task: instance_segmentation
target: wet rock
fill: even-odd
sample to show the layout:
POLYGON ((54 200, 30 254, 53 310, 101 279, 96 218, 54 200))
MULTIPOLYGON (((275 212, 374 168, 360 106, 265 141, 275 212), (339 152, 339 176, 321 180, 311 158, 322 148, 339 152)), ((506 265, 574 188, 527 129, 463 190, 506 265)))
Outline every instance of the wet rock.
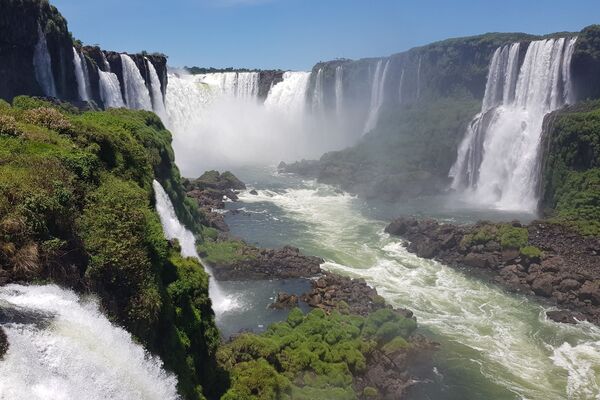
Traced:
POLYGON ((258 192, 254 189, 253 189, 248 193, 255 196, 259 195, 258 194, 258 192))
POLYGON ((559 256, 555 256, 542 260, 541 267, 543 272, 559 272, 564 264, 564 260, 559 256))
POLYGON ((551 297, 554 290, 552 282, 553 284, 554 276, 550 274, 541 274, 532 282, 531 287, 534 293, 541 296, 547 297, 551 297))
POLYGON ((579 298, 584 301, 589 300, 592 304, 596 305, 600 305, 600 281, 596 281, 592 282, 587 280, 581 287, 579 291, 579 298))
POLYGON ((292 308, 298 305, 298 296, 291 294, 284 293, 280 292, 277 296, 276 301, 269 307, 276 309, 281 309, 292 308))
POLYGON ((4 356, 8 350, 9 345, 7 336, 2 327, 0 325, 0 359, 1 361, 4 357, 4 356))
POLYGON ((571 291, 578 289, 581 285, 578 281, 574 279, 569 278, 567 279, 562 280, 559 286, 559 290, 562 292, 566 292, 571 291))
POLYGON ((576 314, 570 311, 564 310, 555 310, 551 311, 547 311, 546 314, 549 319, 560 323, 575 324, 577 323, 576 314))

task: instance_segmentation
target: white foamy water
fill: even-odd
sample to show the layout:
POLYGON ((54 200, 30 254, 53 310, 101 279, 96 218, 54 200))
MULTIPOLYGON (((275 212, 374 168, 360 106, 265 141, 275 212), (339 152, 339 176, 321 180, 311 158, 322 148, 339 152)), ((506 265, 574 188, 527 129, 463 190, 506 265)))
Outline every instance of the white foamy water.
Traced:
POLYGON ((379 117, 380 110, 385 100, 385 91, 386 79, 390 62, 389 58, 385 63, 385 65, 382 69, 383 60, 378 61, 372 80, 372 84, 370 106, 365 126, 363 132, 367 133, 376 127, 379 117))
POLYGON ((544 306, 525 297, 509 294, 495 286, 461 273, 435 261, 422 259, 407 251, 402 241, 383 233, 384 224, 363 216, 360 212, 358 200, 347 194, 336 193, 331 187, 308 182, 303 187, 277 191, 259 190, 258 195, 242 194, 241 201, 248 203, 258 203, 257 207, 265 207, 262 203, 274 205, 288 217, 306 227, 300 243, 292 243, 303 248, 306 252, 324 257, 327 261, 323 267, 343 274, 363 278, 394 306, 408 308, 414 311, 421 326, 433 332, 442 343, 442 351, 451 364, 466 366, 471 375, 480 377, 477 383, 470 382, 474 389, 479 385, 495 385, 507 391, 500 398, 541 399, 597 399, 600 394, 598 357, 600 357, 600 329, 588 323, 569 326, 546 320, 544 306))
MULTIPOLYGON (((196 241, 193 233, 180 223, 175 212, 173 205, 169 197, 160 184, 154 179, 153 185, 156 201, 156 209, 159 216, 167 239, 177 239, 181 247, 181 255, 185 257, 191 257, 201 261, 196 248, 196 241)), ((237 300, 225 295, 216 280, 212 276, 209 280, 209 292, 212 302, 213 309, 218 318, 220 314, 239 307, 237 300)), ((206 262, 202 262, 203 266, 207 266, 206 262)))
POLYGON ((7 333, 9 348, 4 360, 0 362, 0 399, 5 400, 170 400, 178 399, 176 388, 177 380, 173 375, 165 372, 159 359, 151 356, 124 330, 115 326, 99 311, 97 302, 92 299, 82 299, 73 292, 53 285, 35 286, 7 285, 0 288, 0 312, 16 312, 29 317, 13 321, 0 319, 0 324, 7 333))

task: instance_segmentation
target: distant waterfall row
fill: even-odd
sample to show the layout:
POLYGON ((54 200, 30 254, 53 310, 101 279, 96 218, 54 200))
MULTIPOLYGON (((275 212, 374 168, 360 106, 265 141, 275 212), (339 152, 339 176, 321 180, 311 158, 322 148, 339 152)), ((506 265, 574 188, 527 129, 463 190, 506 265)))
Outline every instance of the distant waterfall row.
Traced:
POLYGON ((490 64, 486 88, 481 111, 472 121, 459 148, 456 161, 450 172, 453 189, 466 192, 468 196, 485 205, 505 209, 532 211, 537 207, 536 191, 538 175, 537 167, 543 120, 548 113, 574 101, 570 70, 570 65, 576 38, 561 38, 530 42, 523 59, 519 59, 521 45, 516 43, 498 48, 495 52, 490 64))

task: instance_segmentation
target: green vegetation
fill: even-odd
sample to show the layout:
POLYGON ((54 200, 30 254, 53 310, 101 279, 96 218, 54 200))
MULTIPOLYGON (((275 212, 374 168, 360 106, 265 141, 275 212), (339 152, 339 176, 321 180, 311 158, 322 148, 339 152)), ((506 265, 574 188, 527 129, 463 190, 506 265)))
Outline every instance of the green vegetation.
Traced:
POLYGON ((171 197, 180 217, 198 234, 202 230, 201 219, 195 207, 186 202, 178 171, 173 162, 170 134, 155 115, 146 111, 113 110, 102 112, 80 112, 67 105, 57 105, 37 99, 16 97, 11 105, 0 102, 0 247, 0 264, 12 280, 47 279, 82 289, 89 288, 99 295, 104 309, 115 322, 123 326, 151 351, 161 356, 167 369, 178 373, 180 391, 187 399, 202 399, 205 395, 216 397, 223 386, 216 363, 216 351, 220 340, 208 295, 208 277, 197 260, 183 259, 168 245, 153 206, 152 180, 157 178, 171 197))
MULTIPOLYGON (((374 349, 382 349, 389 354, 400 351, 406 351, 410 345, 406 340, 416 328, 416 321, 402 317, 389 309, 381 309, 366 317, 342 314, 336 311, 327 316, 321 309, 316 309, 305 315, 297 308, 290 312, 287 321, 274 324, 262 335, 246 333, 239 336, 219 350, 218 358, 221 365, 231 372, 231 388, 222 399, 356 399, 360 396, 353 389, 354 376, 365 371, 370 354, 374 349)), ((364 396, 377 396, 377 388, 365 388, 364 396)))
POLYGON ((525 246, 520 249, 520 254, 524 257, 531 261, 538 261, 541 259, 542 253, 540 249, 534 246, 525 246))
POLYGON ((542 188, 542 205, 546 213, 556 222, 568 224, 584 235, 600 235, 600 102, 596 101, 582 104, 554 114, 549 118, 544 138, 543 147, 545 151, 543 163, 542 188))
POLYGON ((236 240, 214 241, 209 241, 207 240, 198 246, 198 252, 209 265, 228 265, 244 261, 255 259, 256 257, 251 251, 251 250, 244 242, 236 240))
POLYGON ((527 229, 522 227, 516 227, 509 224, 501 224, 483 223, 474 227, 473 231, 471 233, 464 235, 461 241, 461 247, 466 248, 478 245, 484 245, 493 241, 499 244, 502 249, 521 249, 528 245, 529 235, 527 229))

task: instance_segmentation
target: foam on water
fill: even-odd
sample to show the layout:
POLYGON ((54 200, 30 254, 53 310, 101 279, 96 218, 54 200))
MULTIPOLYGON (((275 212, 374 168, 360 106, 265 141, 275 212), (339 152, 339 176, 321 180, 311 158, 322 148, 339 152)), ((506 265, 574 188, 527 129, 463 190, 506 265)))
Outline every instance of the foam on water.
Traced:
POLYGON ((0 362, 0 400, 128 400, 132 399, 163 400, 178 399, 176 378, 163 370, 161 360, 151 356, 123 329, 115 326, 100 312, 97 302, 92 298, 82 299, 73 292, 53 285, 35 286, 7 285, 0 288, 0 307, 34 315, 42 315, 49 321, 42 323, 33 317, 31 323, 11 321, 2 321, 2 326, 7 333, 9 348, 4 360, 0 362))
POLYGON ((307 180, 301 188, 273 191, 259 189, 257 197, 244 192, 239 198, 245 203, 270 203, 281 209, 287 216, 307 225, 304 242, 297 244, 308 252, 326 258, 324 268, 364 279, 373 286, 394 306, 408 308, 414 311, 420 324, 442 338, 444 351, 450 351, 455 360, 461 359, 484 378, 525 399, 584 399, 597 398, 600 388, 598 377, 600 329, 589 324, 567 326, 546 320, 545 307, 523 296, 509 294, 497 287, 431 260, 422 259, 407 251, 403 242, 384 233, 384 223, 363 217, 358 208, 358 200, 348 194, 336 192, 330 187, 307 180), (471 349, 466 353, 452 350, 454 342, 471 349))

